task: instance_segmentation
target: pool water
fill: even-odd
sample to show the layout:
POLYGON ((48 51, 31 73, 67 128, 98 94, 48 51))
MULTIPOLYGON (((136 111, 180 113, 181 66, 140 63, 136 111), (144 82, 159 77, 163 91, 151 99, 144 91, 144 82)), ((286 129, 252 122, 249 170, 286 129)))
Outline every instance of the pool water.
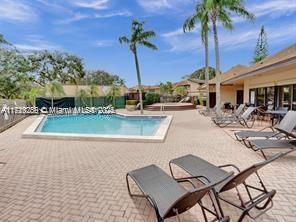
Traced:
POLYGON ((40 132, 57 133, 87 134, 120 135, 152 136, 156 133, 163 119, 159 117, 127 117, 116 115, 76 115, 72 116, 48 116, 41 129, 39 129, 40 132))

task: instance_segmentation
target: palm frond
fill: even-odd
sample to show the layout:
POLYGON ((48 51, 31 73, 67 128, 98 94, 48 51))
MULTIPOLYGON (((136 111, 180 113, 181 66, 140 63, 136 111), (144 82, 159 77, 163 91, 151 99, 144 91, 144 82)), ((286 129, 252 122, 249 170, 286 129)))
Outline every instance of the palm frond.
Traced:
POLYGON ((230 30, 234 29, 233 28, 233 21, 232 21, 230 13, 227 11, 222 9, 219 14, 218 17, 219 22, 226 28, 230 30))
POLYGON ((138 37, 139 40, 142 41, 143 41, 156 36, 155 32, 153 31, 143 31, 145 32, 141 32, 138 37))
POLYGON ((119 42, 122 44, 125 43, 129 44, 130 43, 130 39, 129 39, 125 36, 123 36, 119 38, 119 42))
POLYGON ((157 46, 156 47, 153 43, 146 41, 140 41, 139 44, 144 46, 153 50, 157 50, 158 49, 157 46))

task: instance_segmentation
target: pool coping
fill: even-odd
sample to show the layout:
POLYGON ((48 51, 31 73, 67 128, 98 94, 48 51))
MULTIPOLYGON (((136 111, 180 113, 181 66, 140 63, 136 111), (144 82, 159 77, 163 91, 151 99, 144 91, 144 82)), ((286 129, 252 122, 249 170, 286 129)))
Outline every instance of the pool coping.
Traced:
POLYGON ((69 140, 79 140, 84 141, 82 140, 93 141, 110 141, 133 142, 164 142, 166 138, 168 131, 172 121, 173 117, 172 115, 130 115, 122 113, 116 113, 116 115, 132 118, 133 117, 160 117, 165 118, 160 125, 158 129, 155 134, 156 135, 150 136, 124 135, 118 135, 98 134, 94 134, 60 133, 56 133, 38 132, 38 130, 44 123, 45 118, 47 118, 47 115, 41 115, 22 133, 22 138, 40 139, 69 140))

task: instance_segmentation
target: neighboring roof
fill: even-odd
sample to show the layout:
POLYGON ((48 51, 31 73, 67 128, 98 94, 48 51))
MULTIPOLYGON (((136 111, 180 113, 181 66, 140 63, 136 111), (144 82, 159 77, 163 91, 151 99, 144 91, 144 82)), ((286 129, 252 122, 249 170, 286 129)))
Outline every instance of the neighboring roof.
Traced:
POLYGON ((261 61, 249 67, 245 70, 241 72, 237 76, 233 76, 224 80, 224 83, 230 83, 235 80, 241 79, 259 74, 263 73, 264 72, 269 71, 275 68, 285 66, 283 65, 292 64, 296 64, 296 43, 288 47, 273 55, 268 57, 261 61))
MULTIPOLYGON (((223 82, 234 77, 239 75, 249 67, 242 65, 238 64, 240 65, 237 65, 233 67, 229 70, 221 74, 221 82, 223 82)), ((216 78, 214 78, 209 81, 210 84, 215 84, 216 80, 216 78)))
POLYGON ((204 80, 194 79, 185 79, 187 80, 182 80, 182 81, 174 83, 173 86, 175 88, 179 86, 186 86, 190 85, 190 82, 201 84, 204 84, 205 82, 204 80))
MULTIPOLYGON (((157 85, 150 86, 148 85, 143 85, 141 86, 144 91, 154 90, 158 90, 161 88, 157 85)), ((136 92, 138 90, 138 86, 133 86, 135 87, 132 87, 128 89, 130 93, 131 92, 136 92)))

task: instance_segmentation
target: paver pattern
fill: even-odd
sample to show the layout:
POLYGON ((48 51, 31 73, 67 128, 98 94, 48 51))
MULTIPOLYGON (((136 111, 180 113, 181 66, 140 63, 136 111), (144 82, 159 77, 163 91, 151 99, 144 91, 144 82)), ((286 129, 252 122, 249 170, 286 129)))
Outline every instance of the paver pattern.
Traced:
MULTIPOLYGON (((8 130, 0 134, 0 160, 8 163, 0 167, 0 221, 155 221, 155 214, 146 199, 130 198, 127 192, 125 180, 126 172, 152 163, 156 164, 169 173, 168 161, 172 159, 190 153, 197 155, 219 166, 230 162, 244 168, 263 160, 262 156, 246 148, 230 136, 231 130, 223 130, 215 126, 208 118, 201 116, 195 111, 165 112, 165 113, 175 115, 165 142, 158 143, 113 142, 53 140, 21 139, 22 132, 33 122, 35 117, 29 117, 8 130)), ((277 189, 274 207, 256 221, 296 221, 296 152, 266 166, 260 171, 268 189, 277 189)), ((197 205, 189 211, 181 215, 182 221, 203 221, 200 209, 197 205)), ((232 222, 236 220, 240 212, 229 205, 223 204, 225 214, 231 216, 232 222)), ((231 198, 236 198, 236 194, 230 191, 226 194, 231 198)), ((250 183, 257 182, 255 177, 250 179, 250 183)), ((176 221, 175 217, 167 221, 176 221)), ((268 152, 271 156, 274 152, 268 152)))

